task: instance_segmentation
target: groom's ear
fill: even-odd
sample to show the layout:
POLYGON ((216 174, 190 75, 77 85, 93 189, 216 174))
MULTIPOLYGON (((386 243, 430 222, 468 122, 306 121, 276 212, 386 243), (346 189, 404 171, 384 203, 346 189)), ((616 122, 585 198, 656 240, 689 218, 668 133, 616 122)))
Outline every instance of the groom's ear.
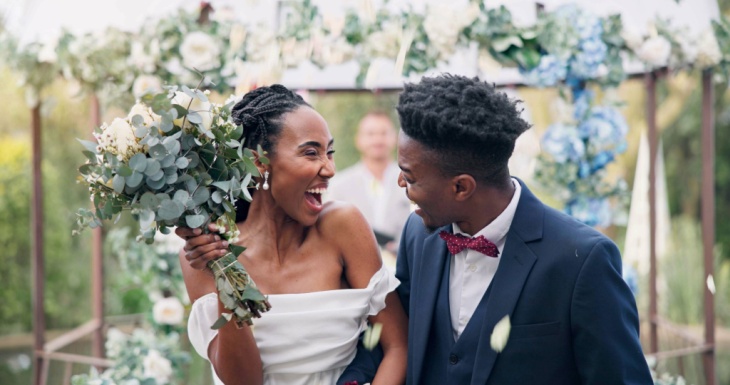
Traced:
POLYGON ((461 174, 456 176, 451 179, 454 196, 454 200, 461 202, 465 201, 471 197, 474 193, 476 189, 477 185, 476 181, 473 176, 466 174, 461 174))

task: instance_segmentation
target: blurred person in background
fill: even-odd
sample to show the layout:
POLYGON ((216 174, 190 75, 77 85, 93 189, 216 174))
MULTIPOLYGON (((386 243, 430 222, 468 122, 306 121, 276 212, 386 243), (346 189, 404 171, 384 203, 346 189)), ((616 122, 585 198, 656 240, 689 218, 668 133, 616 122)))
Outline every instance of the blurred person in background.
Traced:
POLYGON ((375 233, 379 245, 387 252, 383 254, 385 264, 393 264, 401 232, 411 210, 410 201, 400 189, 398 185, 398 176, 400 171, 393 157, 397 139, 397 133, 388 113, 375 110, 366 114, 359 122, 355 143, 357 149, 361 156, 360 161, 354 165, 341 171, 332 179, 328 192, 327 199, 352 203, 362 212, 375 233))

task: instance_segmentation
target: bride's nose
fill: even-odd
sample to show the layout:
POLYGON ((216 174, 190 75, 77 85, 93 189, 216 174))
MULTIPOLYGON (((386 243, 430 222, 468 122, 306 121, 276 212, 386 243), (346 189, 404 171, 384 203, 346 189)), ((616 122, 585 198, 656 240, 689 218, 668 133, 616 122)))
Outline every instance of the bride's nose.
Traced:
POLYGON ((321 169, 320 170, 319 175, 325 178, 332 178, 335 174, 335 164, 333 159, 326 159, 321 169))

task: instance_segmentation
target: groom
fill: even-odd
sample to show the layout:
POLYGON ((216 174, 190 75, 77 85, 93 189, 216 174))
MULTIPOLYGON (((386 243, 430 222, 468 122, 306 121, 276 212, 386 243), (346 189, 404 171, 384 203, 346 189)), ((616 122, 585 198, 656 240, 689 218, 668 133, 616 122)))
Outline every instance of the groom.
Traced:
MULTIPOLYGON (((487 83, 459 76, 443 75, 405 86, 397 107, 402 128, 398 144, 398 162, 402 172, 398 183, 418 207, 404 227, 399 250, 396 275, 402 281, 398 290, 409 319, 407 385, 475 384, 653 384, 640 344, 638 316, 633 296, 621 277, 621 257, 614 243, 597 231, 541 203, 522 182, 510 176, 507 164, 518 136, 528 128, 514 102, 487 83), (507 315, 512 327, 505 345, 490 346, 494 326, 507 315)), ((365 355, 358 355, 352 367, 362 363, 365 355)))

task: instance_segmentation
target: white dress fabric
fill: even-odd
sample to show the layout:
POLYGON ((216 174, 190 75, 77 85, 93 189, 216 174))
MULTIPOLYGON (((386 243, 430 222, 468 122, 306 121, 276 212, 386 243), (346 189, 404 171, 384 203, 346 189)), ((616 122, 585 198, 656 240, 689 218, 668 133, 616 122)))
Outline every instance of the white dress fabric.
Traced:
MULTIPOLYGON (((360 289, 345 289, 295 294, 277 294, 268 296, 272 309, 254 321, 253 333, 261 355, 265 385, 308 385, 313 384, 330 385, 335 383, 355 355, 359 334, 366 328, 367 316, 376 314, 385 307, 385 297, 400 284, 393 274, 384 266, 374 274, 366 288, 360 289)), ((218 332, 209 328, 219 318, 217 294, 209 293, 193 303, 188 323, 188 332, 191 343, 199 355, 207 359, 208 346, 218 332)), ((215 384, 224 384, 217 377, 214 372, 215 384)))

